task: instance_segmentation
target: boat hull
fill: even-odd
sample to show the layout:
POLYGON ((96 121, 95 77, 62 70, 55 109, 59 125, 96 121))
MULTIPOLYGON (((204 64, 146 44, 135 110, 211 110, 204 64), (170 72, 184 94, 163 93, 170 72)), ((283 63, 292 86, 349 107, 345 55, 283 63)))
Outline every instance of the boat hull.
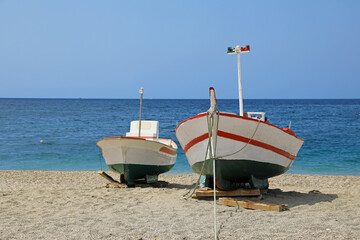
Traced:
MULTIPOLYGON (((232 183, 239 183, 248 182, 253 183, 258 180, 262 180, 279 175, 285 172, 289 169, 296 157, 299 150, 303 143, 303 140, 271 124, 255 119, 240 116, 228 113, 220 113, 217 132, 216 147, 216 178, 225 182, 232 183)), ((176 130, 176 135, 192 168, 195 172, 208 177, 212 177, 213 173, 212 164, 212 159, 209 158, 208 151, 209 137, 206 112, 188 119, 179 124, 176 130)), ((211 145, 214 146, 214 142, 210 141, 211 145)))
POLYGON ((139 179, 146 178, 146 175, 151 176, 159 175, 166 172, 170 171, 174 165, 175 164, 163 165, 155 165, 135 164, 111 164, 107 166, 109 167, 109 169, 115 172, 117 172, 121 174, 127 173, 126 177, 134 180, 139 179))
POLYGON ((122 137, 112 137, 103 139, 97 142, 97 144, 101 149, 106 163, 110 170, 120 173, 128 184, 133 184, 135 180, 149 177, 150 176, 157 176, 170 170, 174 165, 176 160, 177 154, 176 152, 177 148, 176 144, 170 139, 159 139, 159 141, 152 138, 122 137))

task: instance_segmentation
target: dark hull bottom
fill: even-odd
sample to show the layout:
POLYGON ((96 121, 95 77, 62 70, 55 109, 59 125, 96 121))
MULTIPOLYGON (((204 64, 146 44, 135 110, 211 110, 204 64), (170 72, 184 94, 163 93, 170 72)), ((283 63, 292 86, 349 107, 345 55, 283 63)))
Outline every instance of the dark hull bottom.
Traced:
POLYGON ((146 179, 147 183, 152 183, 157 182, 157 177, 158 175, 169 171, 174 165, 175 164, 167 165, 160 165, 162 166, 154 165, 150 165, 130 164, 115 164, 111 165, 108 165, 109 169, 115 172, 121 173, 120 174, 120 181, 125 183, 129 186, 134 186, 135 182, 135 180, 142 179, 146 179))
MULTIPOLYGON (((248 183, 253 187, 257 188, 264 189, 268 188, 268 178, 283 174, 289 169, 275 164, 259 162, 250 160, 216 160, 216 183, 217 187, 227 190, 234 189, 238 188, 242 186, 246 183, 248 183)), ((206 185, 212 188, 213 170, 213 160, 206 160, 204 165, 204 161, 196 163, 192 167, 193 171, 199 174, 206 176, 206 185), (204 168, 202 172, 200 171, 204 168)))

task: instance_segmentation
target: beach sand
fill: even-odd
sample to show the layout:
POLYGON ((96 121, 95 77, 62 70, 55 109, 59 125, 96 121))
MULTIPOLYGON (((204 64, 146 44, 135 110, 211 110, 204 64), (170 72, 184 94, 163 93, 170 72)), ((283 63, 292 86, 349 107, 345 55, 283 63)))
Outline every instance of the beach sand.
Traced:
MULTIPOLYGON (((95 172, 11 171, 0 171, 0 239, 197 239, 214 239, 213 220, 213 200, 182 199, 182 195, 192 188, 198 177, 194 174, 172 175, 160 175, 159 180, 170 182, 168 186, 161 188, 146 187, 126 188, 101 188, 107 181, 95 172)), ((360 176, 337 176, 295 175, 285 174, 271 179, 270 193, 264 195, 261 201, 289 205, 290 210, 282 212, 270 212, 217 205, 217 225, 220 239, 360 239, 360 176)), ((116 178, 116 173, 108 173, 116 178)))

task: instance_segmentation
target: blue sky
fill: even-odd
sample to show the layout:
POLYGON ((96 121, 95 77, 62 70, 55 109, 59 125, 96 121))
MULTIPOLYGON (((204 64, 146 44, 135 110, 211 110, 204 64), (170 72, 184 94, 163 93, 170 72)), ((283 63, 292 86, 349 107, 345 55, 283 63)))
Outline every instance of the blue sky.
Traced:
POLYGON ((175 1, 48 1, 42 0, 30 1, 0 1, 0 97, 71 98, 139 98, 138 90, 143 85, 145 98, 208 98, 208 87, 214 86, 218 98, 238 98, 236 55, 226 55, 227 46, 250 44, 252 51, 241 56, 244 99, 269 98, 360 98, 360 1, 175 1))

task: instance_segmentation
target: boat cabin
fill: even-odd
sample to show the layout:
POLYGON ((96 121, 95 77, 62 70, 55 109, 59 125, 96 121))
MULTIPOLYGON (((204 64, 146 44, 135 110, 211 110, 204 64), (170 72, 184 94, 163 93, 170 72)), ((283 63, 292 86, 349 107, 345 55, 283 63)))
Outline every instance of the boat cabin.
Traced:
MULTIPOLYGON (((160 138, 159 137, 159 122, 157 121, 152 121, 142 120, 141 123, 141 137, 148 137, 156 139, 160 138)), ((130 130, 130 132, 127 132, 126 135, 128 137, 138 137, 139 135, 139 125, 140 125, 138 120, 134 121, 131 121, 130 130)))

